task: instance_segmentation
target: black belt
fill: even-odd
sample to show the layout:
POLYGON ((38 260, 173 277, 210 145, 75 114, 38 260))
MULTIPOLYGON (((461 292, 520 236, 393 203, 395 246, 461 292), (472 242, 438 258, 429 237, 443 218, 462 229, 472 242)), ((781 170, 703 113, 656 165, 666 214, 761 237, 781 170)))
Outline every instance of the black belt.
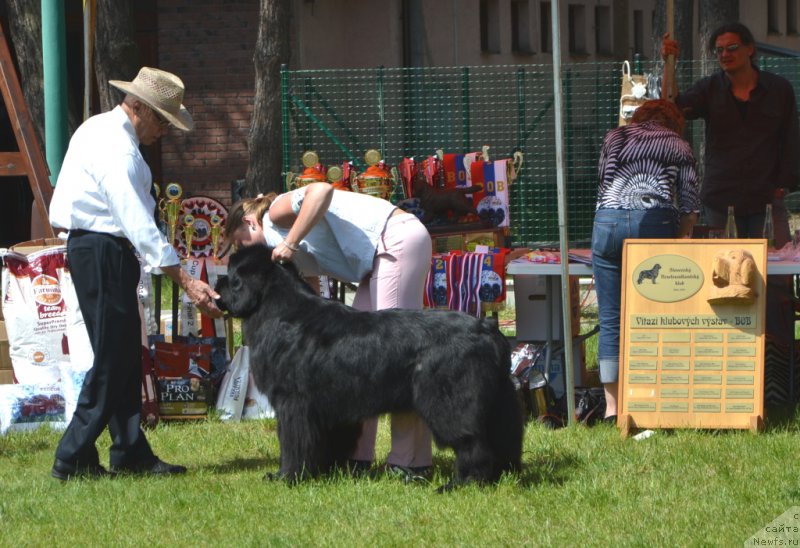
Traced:
POLYGON ((79 237, 85 235, 97 235, 106 236, 111 238, 115 240, 129 248, 130 250, 135 251, 133 244, 126 238, 117 236, 107 233, 84 230, 85 229, 70 229, 69 232, 69 237, 79 237))

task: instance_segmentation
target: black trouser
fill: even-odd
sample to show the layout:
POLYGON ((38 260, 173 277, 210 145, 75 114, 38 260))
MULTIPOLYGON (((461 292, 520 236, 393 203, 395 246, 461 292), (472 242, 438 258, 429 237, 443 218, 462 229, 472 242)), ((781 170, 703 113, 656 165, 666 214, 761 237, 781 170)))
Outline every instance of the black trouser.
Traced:
POLYGON ((72 464, 89 465, 98 464, 98 454, 95 442, 107 425, 111 436, 110 466, 123 466, 152 460, 154 456, 140 426, 141 394, 141 332, 137 293, 140 270, 139 264, 130 244, 126 239, 85 231, 71 231, 67 246, 67 258, 77 297, 94 354, 94 364, 87 373, 74 415, 57 448, 56 458, 72 464))

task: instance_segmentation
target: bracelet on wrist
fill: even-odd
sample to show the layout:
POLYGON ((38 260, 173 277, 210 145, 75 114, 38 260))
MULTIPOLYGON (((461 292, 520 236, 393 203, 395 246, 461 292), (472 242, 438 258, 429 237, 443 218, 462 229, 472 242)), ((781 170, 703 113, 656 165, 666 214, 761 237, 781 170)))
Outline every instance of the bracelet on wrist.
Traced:
POLYGON ((284 246, 294 252, 295 252, 299 251, 299 247, 296 245, 290 244, 286 241, 284 240, 282 243, 284 246))

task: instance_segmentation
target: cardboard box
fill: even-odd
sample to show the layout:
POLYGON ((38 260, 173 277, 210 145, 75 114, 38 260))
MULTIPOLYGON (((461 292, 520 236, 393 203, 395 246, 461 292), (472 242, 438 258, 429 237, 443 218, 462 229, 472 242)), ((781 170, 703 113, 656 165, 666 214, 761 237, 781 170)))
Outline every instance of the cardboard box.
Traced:
MULTIPOLYGON (((551 324, 552 339, 557 341, 561 339, 563 328, 562 303, 561 299, 560 282, 556 279, 551 281, 551 292, 547 291, 548 278, 556 278, 547 276, 518 275, 514 277, 514 297, 516 316, 516 339, 523 341, 547 341, 547 322, 549 317, 551 324)), ((580 328, 580 309, 579 284, 577 276, 570 276, 570 299, 572 308, 571 317, 573 336, 578 335, 580 328)))
POLYGON ((10 353, 9 343, 4 321, 0 320, 0 371, 12 370, 12 366, 9 351, 10 353))
POLYGON ((66 240, 55 238, 44 238, 40 239, 32 240, 21 242, 10 247, 12 251, 26 255, 43 249, 49 247, 62 245, 66 245, 66 240))
POLYGON ((9 370, 0 370, 0 384, 14 384, 14 380, 13 371, 9 370))

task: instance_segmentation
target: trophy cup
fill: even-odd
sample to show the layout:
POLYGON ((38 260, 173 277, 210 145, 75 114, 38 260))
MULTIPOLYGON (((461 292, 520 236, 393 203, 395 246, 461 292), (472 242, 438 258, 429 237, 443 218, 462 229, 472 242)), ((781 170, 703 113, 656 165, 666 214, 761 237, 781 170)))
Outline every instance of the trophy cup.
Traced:
POLYGON ((374 149, 370 149, 365 154, 364 158, 365 162, 368 166, 367 170, 355 177, 355 190, 359 192, 383 199, 389 200, 392 194, 394 187, 394 183, 393 174, 382 160, 380 153, 374 149))
POLYGON ((190 258, 192 253, 192 246, 193 238, 195 231, 194 224, 195 220, 194 216, 190 214, 186 214, 183 219, 183 231, 184 239, 186 246, 186 259, 190 258))
POLYGON ((166 214, 166 218, 169 229, 169 240, 171 245, 174 245, 177 225, 178 221, 178 213, 181 207, 180 198, 183 192, 181 186, 177 183, 171 183, 165 188, 166 200, 165 208, 166 214))
POLYGON ((215 214, 210 217, 210 231, 212 246, 212 256, 216 262, 217 257, 220 235, 221 237, 222 223, 222 219, 220 215, 215 214))
POLYGON ((159 184, 154 182, 153 185, 154 191, 154 195, 156 202, 156 210, 158 213, 158 222, 159 228, 163 233, 166 222, 166 202, 161 193, 161 188, 159 184))
POLYGON ((318 182, 322 182, 326 181, 326 177, 324 168, 319 162, 319 158, 317 153, 313 151, 306 151, 302 157, 302 162, 305 169, 301 174, 296 174, 291 171, 287 172, 286 181, 286 186, 288 190, 299 188, 311 183, 318 182))

